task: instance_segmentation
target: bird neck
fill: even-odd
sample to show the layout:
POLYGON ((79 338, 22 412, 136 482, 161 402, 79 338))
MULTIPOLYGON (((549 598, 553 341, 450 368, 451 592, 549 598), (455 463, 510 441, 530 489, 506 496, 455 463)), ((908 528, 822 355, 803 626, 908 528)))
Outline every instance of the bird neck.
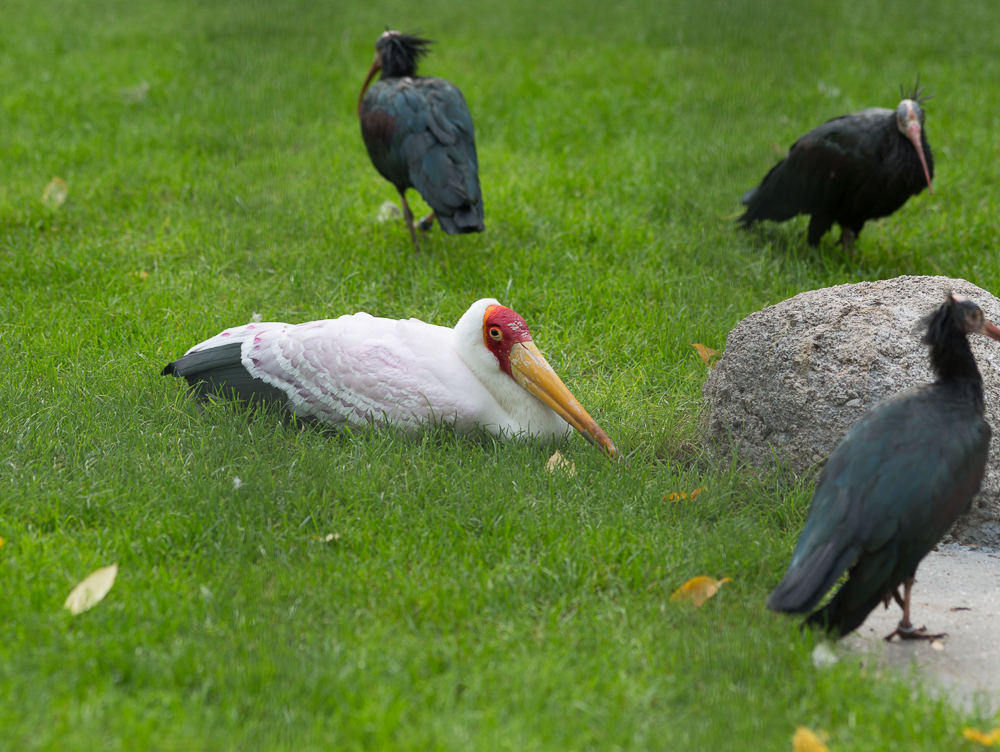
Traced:
POLYGON ((975 404, 980 415, 984 412, 983 380, 978 368, 966 335, 957 322, 951 316, 936 326, 932 326, 928 333, 931 366, 937 377, 936 383, 951 390, 965 393, 975 404))

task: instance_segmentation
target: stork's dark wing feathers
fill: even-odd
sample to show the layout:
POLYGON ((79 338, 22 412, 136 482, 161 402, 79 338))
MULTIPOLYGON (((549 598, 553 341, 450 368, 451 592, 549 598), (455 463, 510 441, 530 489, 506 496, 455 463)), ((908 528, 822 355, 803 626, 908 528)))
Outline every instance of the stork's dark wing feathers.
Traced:
POLYGON ((251 404, 261 403, 283 405, 288 401, 287 395, 281 390, 251 376, 242 363, 241 354, 242 342, 233 342, 224 345, 193 352, 167 364, 160 374, 186 378, 190 386, 190 393, 197 398, 212 396, 231 398, 251 404))

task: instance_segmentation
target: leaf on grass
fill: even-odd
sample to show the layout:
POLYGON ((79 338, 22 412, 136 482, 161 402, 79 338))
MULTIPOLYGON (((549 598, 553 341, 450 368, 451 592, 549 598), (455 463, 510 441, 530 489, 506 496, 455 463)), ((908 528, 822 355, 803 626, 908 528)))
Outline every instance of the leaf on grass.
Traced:
POLYGON ((143 270, 141 270, 133 273, 136 277, 143 281, 149 278, 149 273, 143 270))
POLYGON ((1 536, 0 538, 0 548, 2 548, 4 544, 4 540, 1 536))
POLYGON ((792 739, 792 746, 793 752, 829 752, 829 748, 825 743, 826 734, 818 735, 809 728, 802 726, 798 726, 792 739))
POLYGON ((979 730, 966 727, 962 732, 963 737, 968 740, 974 742, 987 746, 994 745, 1000 745, 1000 727, 994 729, 990 732, 986 733, 979 730))
POLYGON ((41 197, 41 201, 46 208, 55 210, 62 206, 68 195, 68 187, 65 181, 59 177, 53 177, 46 186, 41 197))
POLYGON ((700 343, 692 343, 691 346, 695 348, 699 356, 705 364, 711 367, 714 367, 711 362, 712 358, 718 358, 718 352, 700 343))
POLYGON ((670 596, 670 601, 689 601, 696 607, 701 607, 707 600, 715 595, 723 584, 732 581, 728 577, 718 580, 705 576, 697 576, 686 582, 670 596))
POLYGON ((546 464, 546 469, 551 473, 558 471, 564 472, 571 477, 576 475, 575 464, 565 459, 557 449, 554 454, 549 458, 546 464))
POLYGON ((685 492, 673 492, 664 498, 665 500, 674 501, 690 499, 692 500, 698 496, 702 492, 707 491, 707 488, 703 487, 697 488, 689 494, 685 492))
POLYGON ((117 564, 95 570, 76 586, 68 596, 63 607, 75 615, 82 613, 94 607, 106 596, 114 584, 118 570, 117 564))

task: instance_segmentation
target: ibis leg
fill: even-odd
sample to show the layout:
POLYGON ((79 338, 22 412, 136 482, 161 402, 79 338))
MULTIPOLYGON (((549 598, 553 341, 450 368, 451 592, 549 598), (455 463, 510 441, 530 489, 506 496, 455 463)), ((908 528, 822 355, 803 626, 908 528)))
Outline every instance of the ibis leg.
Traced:
POLYGON ((852 256, 854 253, 855 241, 857 237, 857 233, 850 228, 842 227, 840 242, 844 249, 852 256))
POLYGON ((419 229, 423 232, 431 230, 437 215, 433 211, 419 221, 418 225, 419 229))
POLYGON ((402 204, 404 219, 411 236, 411 238, 416 250, 419 251, 419 245, 414 225, 414 219, 413 214, 406 200, 404 191, 400 191, 400 196, 402 204))
MULTIPOLYGON (((914 628, 910 620, 911 591, 915 580, 912 576, 904 580, 904 591, 903 602, 900 604, 903 610, 903 615, 896 630, 885 637, 885 641, 889 641, 896 635, 902 640, 927 640, 940 639, 946 637, 947 633, 931 634, 926 633, 926 627, 914 628)), ((898 603, 898 590, 894 595, 898 603)))

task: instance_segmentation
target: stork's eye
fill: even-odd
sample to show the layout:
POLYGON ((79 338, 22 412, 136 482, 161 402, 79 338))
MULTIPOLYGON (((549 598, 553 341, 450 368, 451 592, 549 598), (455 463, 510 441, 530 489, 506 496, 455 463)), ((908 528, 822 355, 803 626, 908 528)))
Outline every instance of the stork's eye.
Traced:
POLYGON ((490 337, 496 341, 500 341, 502 338, 502 333, 499 327, 494 326, 490 328, 489 333, 490 337))

